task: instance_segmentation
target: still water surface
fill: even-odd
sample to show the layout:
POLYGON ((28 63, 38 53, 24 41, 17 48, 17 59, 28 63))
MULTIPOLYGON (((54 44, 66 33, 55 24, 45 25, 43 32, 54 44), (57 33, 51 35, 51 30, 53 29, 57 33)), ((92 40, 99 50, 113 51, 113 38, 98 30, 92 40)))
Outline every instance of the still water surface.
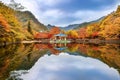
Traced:
POLYGON ((16 45, 12 45, 6 46, 0 48, 0 72, 1 70, 0 76, 0 80, 120 80, 120 45, 118 44, 106 44, 98 45, 72 44, 20 44, 16 45))

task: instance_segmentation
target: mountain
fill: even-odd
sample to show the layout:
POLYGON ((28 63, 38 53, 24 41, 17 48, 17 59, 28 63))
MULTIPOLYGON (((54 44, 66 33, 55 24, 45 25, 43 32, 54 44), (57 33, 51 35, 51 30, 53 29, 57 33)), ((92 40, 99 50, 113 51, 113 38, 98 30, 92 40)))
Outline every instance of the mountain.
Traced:
POLYGON ((75 28, 79 26, 81 24, 73 24, 69 25, 65 27, 60 27, 61 29, 66 30, 70 30, 75 28))
POLYGON ((28 26, 28 22, 30 25, 32 30, 39 31, 43 31, 47 30, 47 27, 45 26, 37 20, 37 18, 29 11, 25 11, 25 7, 20 4, 22 3, 18 3, 13 0, 11 0, 9 4, 7 6, 11 8, 15 11, 15 15, 13 16, 17 16, 16 17, 20 23, 23 23, 21 24, 23 28, 27 28, 28 26))
POLYGON ((49 31, 50 29, 56 27, 53 25, 49 24, 46 26, 48 29, 49 31))
MULTIPOLYGON (((77 24, 73 24, 63 27, 59 27, 60 29, 64 30, 68 31, 66 30, 78 29, 82 27, 86 27, 88 25, 92 23, 93 22, 83 22, 85 23, 77 24)), ((48 24, 47 27, 49 30, 52 28, 56 27, 55 26, 48 24)))
POLYGON ((23 27, 27 28, 28 22, 29 20, 31 23, 32 29, 36 31, 41 31, 39 30, 46 31, 47 29, 47 27, 38 21, 36 17, 29 11, 16 11, 16 16, 20 22, 21 22, 23 27))
POLYGON ((83 27, 87 27, 89 25, 93 23, 96 23, 104 19, 105 15, 104 17, 102 17, 96 20, 88 22, 86 22, 79 24, 79 26, 72 28, 74 29, 78 29, 83 27))
POLYGON ((93 21, 81 23, 82 24, 72 24, 65 27, 60 27, 61 29, 66 30, 78 29, 84 27, 85 27, 90 24, 95 23, 100 21, 105 17, 102 17, 98 19, 93 21))

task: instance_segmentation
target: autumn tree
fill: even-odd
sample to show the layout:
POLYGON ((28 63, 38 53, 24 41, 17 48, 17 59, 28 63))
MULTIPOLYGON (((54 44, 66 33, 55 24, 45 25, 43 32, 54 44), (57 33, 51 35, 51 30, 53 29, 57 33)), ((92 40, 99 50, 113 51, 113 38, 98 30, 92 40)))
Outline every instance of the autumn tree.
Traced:
POLYGON ((3 16, 4 15, 0 14, 0 24, 2 27, 3 28, 8 32, 10 31, 10 26, 3 16))
POLYGON ((35 40, 36 39, 49 39, 53 36, 49 33, 47 32, 40 32, 34 35, 35 40))
POLYGON ((76 30, 70 30, 65 33, 68 35, 68 38, 73 39, 77 39, 78 38, 78 34, 76 30))
POLYGON ((54 34, 59 34, 61 31, 59 27, 54 27, 50 29, 50 34, 56 35, 54 34))
POLYGON ((88 35, 90 38, 94 38, 95 36, 99 36, 98 33, 100 30, 99 25, 98 27, 98 23, 94 23, 89 25, 88 26, 86 31, 88 35))
POLYGON ((78 33, 79 38, 83 39, 87 37, 87 35, 86 28, 81 28, 77 31, 78 33))
MULTIPOLYGON (((113 24, 109 25, 105 25, 105 26, 104 30, 100 31, 100 35, 101 35, 107 39, 116 39, 120 38, 119 35, 120 37, 120 25, 118 24, 113 24)), ((120 20, 119 19, 119 21, 120 21, 120 20)))

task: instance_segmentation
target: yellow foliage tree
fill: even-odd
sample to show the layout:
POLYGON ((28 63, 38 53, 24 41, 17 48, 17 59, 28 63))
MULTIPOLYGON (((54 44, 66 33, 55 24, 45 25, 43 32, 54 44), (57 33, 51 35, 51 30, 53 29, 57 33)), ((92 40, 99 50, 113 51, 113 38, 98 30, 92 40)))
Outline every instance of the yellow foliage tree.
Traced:
POLYGON ((70 38, 75 39, 79 37, 77 31, 75 30, 70 30, 65 33, 69 36, 67 37, 70 38))

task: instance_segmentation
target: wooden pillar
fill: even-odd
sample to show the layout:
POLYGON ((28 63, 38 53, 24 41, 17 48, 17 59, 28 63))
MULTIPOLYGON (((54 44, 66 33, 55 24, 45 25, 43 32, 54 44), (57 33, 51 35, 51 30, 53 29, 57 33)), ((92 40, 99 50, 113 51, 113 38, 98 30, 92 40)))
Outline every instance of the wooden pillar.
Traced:
POLYGON ((66 37, 64 37, 65 42, 66 41, 66 37))
POLYGON ((55 41, 57 39, 55 35, 55 41))
POLYGON ((61 39, 63 37, 60 37, 60 41, 61 39))

